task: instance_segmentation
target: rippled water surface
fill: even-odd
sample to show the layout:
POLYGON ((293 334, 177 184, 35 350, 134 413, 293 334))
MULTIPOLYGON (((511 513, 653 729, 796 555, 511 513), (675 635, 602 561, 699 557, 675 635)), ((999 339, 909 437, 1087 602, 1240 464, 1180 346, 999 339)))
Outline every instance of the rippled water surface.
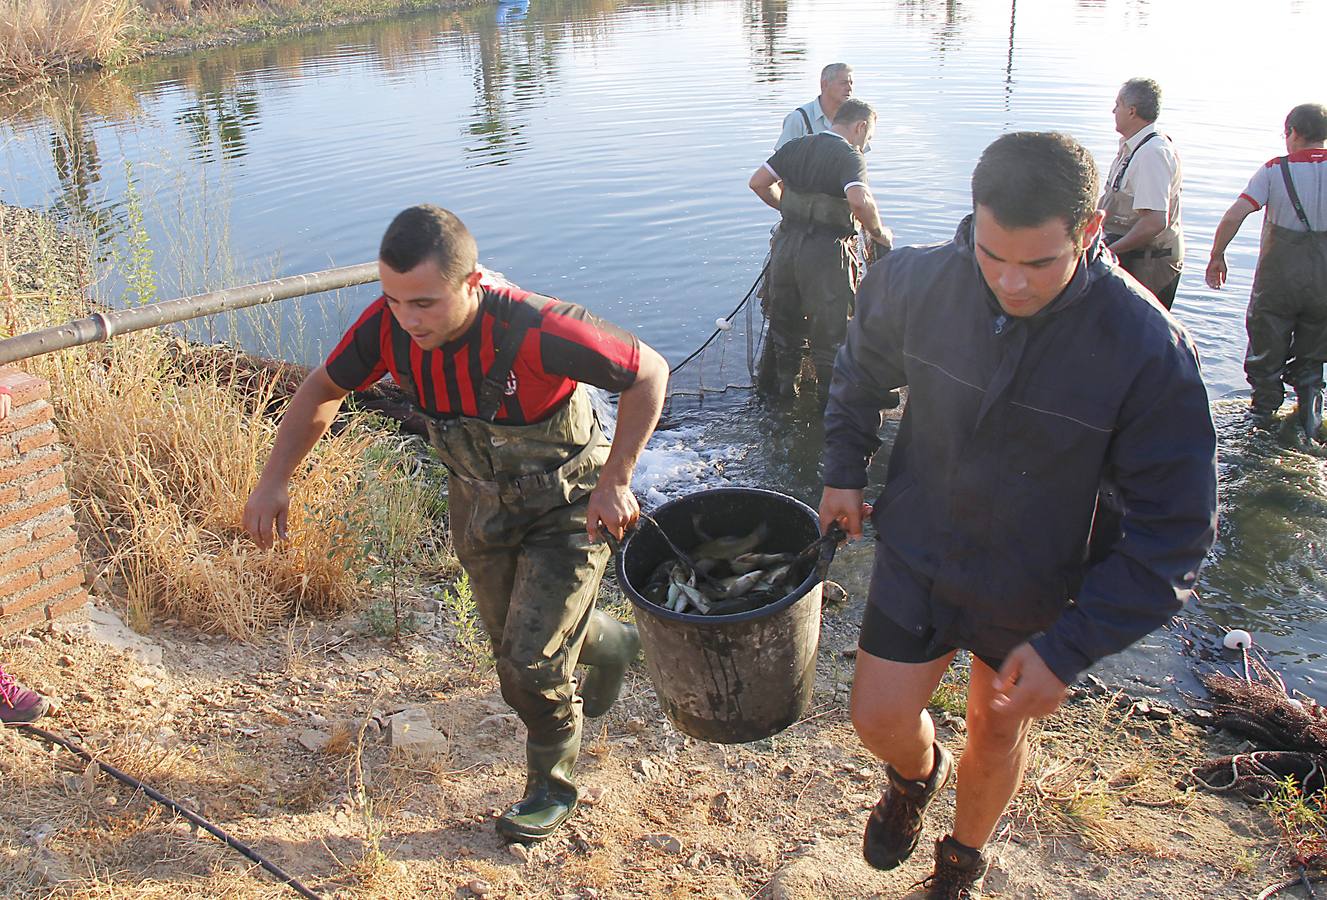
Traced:
MULTIPOLYGON (((1161 126, 1178 144, 1185 170, 1184 214, 1189 248, 1176 310, 1200 345, 1213 398, 1242 388, 1243 316, 1256 250, 1255 220, 1230 248, 1231 283, 1219 294, 1201 284, 1214 224, 1260 163, 1283 151, 1281 122, 1291 105, 1327 97, 1319 60, 1327 4, 1303 0, 1259 3, 1135 0, 966 0, 863 3, 838 0, 517 0, 458 14, 430 14, 143 63, 117 75, 89 78, 0 100, 0 200, 67 211, 94 222, 109 259, 126 259, 135 222, 149 234, 162 297, 266 277, 370 260, 389 216, 407 204, 429 200, 456 210, 476 233, 484 260, 524 286, 574 300, 634 330, 676 362, 697 346, 746 291, 760 267, 774 215, 746 189, 746 178, 770 153, 784 113, 815 95, 820 66, 841 59, 856 69, 856 92, 882 116, 869 161, 874 194, 902 244, 945 240, 968 207, 968 177, 979 151, 1002 131, 1053 128, 1077 135, 1107 168, 1117 146, 1110 110, 1119 82, 1135 74, 1156 77, 1166 90, 1161 126)), ((1204 627, 1247 626, 1301 682, 1322 674, 1326 491, 1322 461, 1287 448, 1273 436, 1249 434, 1235 401, 1218 404, 1223 446, 1225 532, 1205 579, 1204 627)), ((669 491, 722 478, 779 485, 808 500, 817 494, 815 428, 771 418, 740 396, 682 413, 646 462, 645 489, 669 491)), ((370 296, 367 289, 293 303, 241 326, 247 343, 313 361, 370 296)))

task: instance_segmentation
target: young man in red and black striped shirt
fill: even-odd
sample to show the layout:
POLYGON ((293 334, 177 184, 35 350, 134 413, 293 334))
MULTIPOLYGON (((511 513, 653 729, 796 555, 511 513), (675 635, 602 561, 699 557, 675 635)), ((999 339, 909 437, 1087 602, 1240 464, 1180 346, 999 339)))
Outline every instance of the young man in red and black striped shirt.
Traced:
POLYGON ((245 508, 245 527, 264 547, 285 534, 289 477, 330 423, 345 396, 390 373, 425 414, 433 446, 449 470, 448 505, 453 543, 493 646, 503 694, 528 727, 526 795, 497 819, 498 830, 511 840, 532 841, 547 837, 573 813, 578 799, 571 773, 579 751, 582 715, 601 716, 618 696, 624 673, 640 646, 634 628, 593 609, 609 548, 596 540, 605 530, 619 537, 638 519, 640 509, 630 489, 631 474, 660 414, 668 372, 663 358, 631 335, 575 306, 521 290, 480 270, 474 239, 456 216, 435 206, 417 206, 398 214, 383 238, 378 260, 382 293, 297 391, 281 423, 271 457, 245 508), (612 447, 603 436, 583 383, 621 394, 612 447), (572 670, 579 661, 590 671, 577 692, 572 670))

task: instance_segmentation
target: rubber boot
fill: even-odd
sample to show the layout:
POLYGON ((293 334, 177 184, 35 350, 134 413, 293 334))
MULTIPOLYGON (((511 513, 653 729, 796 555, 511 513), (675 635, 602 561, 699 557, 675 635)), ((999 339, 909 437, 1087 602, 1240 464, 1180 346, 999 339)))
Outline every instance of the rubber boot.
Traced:
POLYGON ((758 395, 765 399, 775 399, 778 395, 779 380, 777 354, 771 340, 766 340, 758 365, 756 387, 758 395))
POLYGON ((778 399, 791 400, 795 398, 797 393, 796 386, 801 367, 802 358, 800 350, 784 350, 780 349, 776 351, 777 367, 777 383, 776 390, 778 399))
POLYGON ((574 734, 560 743, 543 745, 527 739, 527 780, 524 797, 496 819, 495 826, 499 834, 510 841, 529 843, 541 841, 551 835, 569 819, 577 807, 578 791, 571 779, 580 748, 581 731, 579 721, 574 734))
POLYGON ((815 369, 817 381, 817 400, 821 411, 826 407, 829 397, 829 393, 833 375, 833 364, 829 365, 817 365, 815 369))
POLYGON ((1297 391, 1298 404, 1296 410, 1296 417, 1308 440, 1322 442, 1323 410, 1323 394, 1321 388, 1303 391, 1297 391))
POLYGON ((595 610, 592 614, 579 659, 580 663, 589 667, 580 688, 584 717, 595 718, 603 716, 616 701, 620 693, 627 668, 634 660, 641 646, 637 629, 634 625, 621 622, 601 611, 595 610))

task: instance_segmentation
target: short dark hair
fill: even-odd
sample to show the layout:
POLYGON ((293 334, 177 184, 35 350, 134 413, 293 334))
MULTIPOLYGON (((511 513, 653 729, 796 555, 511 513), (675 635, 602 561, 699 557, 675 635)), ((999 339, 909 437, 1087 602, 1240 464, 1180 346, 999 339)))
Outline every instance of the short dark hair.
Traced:
POLYGON ((870 105, 863 101, 855 98, 850 98, 844 101, 836 113, 833 120, 833 125, 845 125, 854 124, 861 121, 874 121, 876 117, 876 112, 870 105))
POLYGON ((1161 88, 1155 80, 1146 78, 1132 78, 1123 83, 1119 95, 1125 104, 1134 108, 1137 116, 1150 123, 1158 119, 1161 108, 1161 88))
POLYGON ((1099 184, 1097 168, 1091 154, 1071 136, 1053 132, 1017 132, 1001 136, 984 150, 972 175, 973 204, 987 208, 1001 226, 1008 228, 1038 227, 1055 218, 1063 221, 1072 236, 1089 220, 1096 207, 1099 184))
POLYGON ((432 258, 449 282, 459 282, 476 269, 478 262, 476 241, 457 215, 433 204, 422 204, 405 209, 392 220, 383 237, 378 258, 396 272, 405 273, 411 271, 426 258, 432 258))
POLYGON ((1312 142, 1318 142, 1327 141, 1327 106, 1313 103, 1299 105, 1292 109, 1285 120, 1285 128, 1287 136, 1292 128, 1299 134, 1302 139, 1312 142))

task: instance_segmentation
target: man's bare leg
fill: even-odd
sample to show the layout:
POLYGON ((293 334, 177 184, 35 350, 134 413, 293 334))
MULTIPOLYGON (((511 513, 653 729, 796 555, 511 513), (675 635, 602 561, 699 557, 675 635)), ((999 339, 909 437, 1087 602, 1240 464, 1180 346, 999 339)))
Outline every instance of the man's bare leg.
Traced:
POLYGON ((995 694, 992 685, 997 673, 975 656, 971 664, 967 708, 967 742, 959 762, 955 819, 953 837, 966 847, 981 849, 990 838, 998 821, 1020 785, 1028 757, 1027 735, 1032 720, 997 712, 991 705, 995 694))
POLYGON ((953 652, 927 663, 914 664, 889 661, 859 649, 850 705, 852 721, 863 744, 877 757, 891 766, 900 777, 921 782, 929 776, 934 766, 933 746, 935 739, 934 725, 925 708, 953 657, 953 652))

